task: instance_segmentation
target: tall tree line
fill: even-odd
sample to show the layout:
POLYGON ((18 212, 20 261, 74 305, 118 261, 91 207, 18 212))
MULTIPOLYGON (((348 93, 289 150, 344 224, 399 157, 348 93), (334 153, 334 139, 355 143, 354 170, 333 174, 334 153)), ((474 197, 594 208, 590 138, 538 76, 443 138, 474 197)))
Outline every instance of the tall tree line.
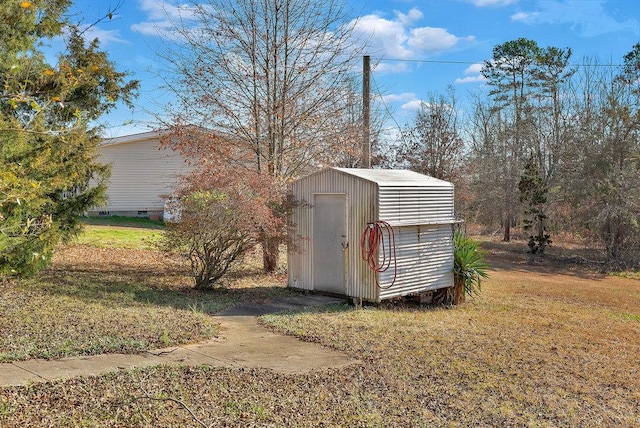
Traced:
POLYGON ((430 96, 409 126, 399 150, 398 164, 444 179, 469 184, 469 201, 461 208, 463 216, 488 225, 500 225, 504 241, 510 240, 512 227, 523 227, 527 221, 525 213, 532 209, 522 204, 531 198, 522 194, 522 189, 532 189, 520 181, 535 170, 540 191, 545 190, 535 209, 544 222, 538 225, 537 236, 546 236, 548 228, 551 232, 564 231, 580 234, 603 246, 611 260, 626 263, 638 263, 640 258, 640 83, 640 44, 636 44, 621 61, 622 65, 603 64, 592 58, 580 59, 580 66, 572 66, 571 48, 542 47, 532 40, 521 38, 494 46, 492 58, 485 61, 482 74, 486 79, 486 91, 474 95, 471 108, 464 117, 449 95, 430 96), (444 134, 464 139, 465 145, 441 145, 444 134))

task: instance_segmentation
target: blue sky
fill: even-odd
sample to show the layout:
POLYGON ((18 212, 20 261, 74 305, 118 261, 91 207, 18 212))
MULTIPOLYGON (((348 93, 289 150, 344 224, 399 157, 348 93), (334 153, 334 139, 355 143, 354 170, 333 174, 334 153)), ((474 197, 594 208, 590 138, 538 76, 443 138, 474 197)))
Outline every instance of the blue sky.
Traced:
MULTIPOLYGON (((460 99, 483 85, 479 72, 482 61, 490 59, 495 45, 522 37, 534 40, 541 46, 569 47, 573 49, 572 63, 580 64, 585 56, 598 57, 602 62, 618 64, 640 39, 640 1, 632 0, 348 0, 359 31, 370 36, 372 62, 379 63, 373 74, 373 91, 378 93, 394 117, 387 126, 403 125, 413 117, 421 99, 432 93, 442 93, 452 84, 460 99)), ((141 92, 133 112, 122 106, 104 118, 106 136, 118 136, 147 131, 154 123, 153 111, 161 111, 162 104, 170 99, 170 94, 161 88, 163 82, 156 76, 162 65, 156 54, 159 44, 163 41, 157 30, 167 24, 167 13, 174 15, 186 0, 120 0, 121 6, 112 20, 103 22, 87 31, 87 37, 99 37, 103 46, 120 70, 130 71, 133 77, 141 81, 141 92)), ((75 0, 74 18, 90 24, 106 13, 119 0, 75 0)))

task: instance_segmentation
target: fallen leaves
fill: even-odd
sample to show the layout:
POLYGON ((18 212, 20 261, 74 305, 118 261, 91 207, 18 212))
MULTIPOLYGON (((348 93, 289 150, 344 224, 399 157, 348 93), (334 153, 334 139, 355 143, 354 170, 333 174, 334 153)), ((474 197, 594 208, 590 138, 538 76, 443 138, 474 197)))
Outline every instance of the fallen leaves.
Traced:
MULTIPOLYGON (((640 342, 640 323, 636 318, 640 304, 640 281, 591 275, 552 266, 541 274, 513 259, 509 265, 502 256, 503 265, 492 272, 480 297, 454 309, 422 307, 410 304, 385 305, 355 310, 346 304, 308 312, 265 316, 263 322, 283 332, 347 352, 363 362, 359 365, 304 374, 282 374, 263 369, 236 369, 201 367, 156 367, 0 390, 0 426, 200 426, 195 418, 208 426, 352 426, 356 427, 457 426, 595 426, 618 427, 637 426, 640 420, 640 342)), ((257 299, 268 297, 268 291, 256 291, 259 274, 252 271, 237 278, 248 284, 245 290, 230 289, 217 297, 238 293, 257 299)), ((117 272, 129 269, 126 277, 138 269, 149 272, 156 266, 148 253, 128 253, 140 265, 133 269, 113 254, 117 272)), ((135 294, 123 283, 115 288, 135 301, 135 294)), ((6 293, 15 301, 31 298, 14 290, 6 293)), ((73 273, 77 274, 91 266, 88 261, 73 273)), ((49 274, 64 275, 62 269, 49 274)), ((95 257, 105 257, 100 249, 95 257)), ((171 288, 166 282, 157 286, 171 288)))

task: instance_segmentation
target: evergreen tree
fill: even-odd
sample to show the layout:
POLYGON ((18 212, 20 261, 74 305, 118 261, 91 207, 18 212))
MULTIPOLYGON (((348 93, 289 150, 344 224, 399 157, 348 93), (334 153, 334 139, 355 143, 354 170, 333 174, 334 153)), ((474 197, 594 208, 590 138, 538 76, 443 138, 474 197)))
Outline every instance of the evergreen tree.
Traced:
POLYGON ((0 7, 0 274, 33 274, 47 265, 58 242, 75 236, 79 230, 78 216, 103 198, 109 168, 98 163, 96 148, 99 141, 99 130, 94 121, 121 101, 129 104, 137 89, 138 81, 126 81, 127 73, 117 72, 96 40, 86 45, 78 26, 72 24, 65 15, 72 0, 50 0, 45 2, 17 1, 3 1, 0 7), (44 42, 60 35, 64 38, 67 47, 54 64, 47 63, 40 49, 44 42))
POLYGON ((533 154, 526 163, 518 185, 520 193, 520 202, 525 204, 523 223, 524 230, 532 230, 536 233, 531 235, 530 234, 528 244, 530 254, 543 254, 547 246, 551 244, 550 235, 545 232, 545 221, 547 217, 544 211, 545 205, 548 200, 548 189, 536 163, 533 154))
POLYGON ((570 120, 565 113, 565 102, 561 93, 576 70, 568 66, 572 52, 570 48, 541 47, 533 40, 520 38, 494 46, 492 59, 485 62, 481 73, 487 80, 489 102, 476 102, 473 124, 473 148, 478 167, 478 172, 474 183, 479 195, 478 201, 484 216, 499 217, 504 231, 503 240, 510 241, 510 228, 518 223, 520 210, 517 186, 522 166, 527 161, 527 153, 533 152, 539 173, 547 186, 554 186, 565 155, 565 141, 567 137, 566 123, 570 120))

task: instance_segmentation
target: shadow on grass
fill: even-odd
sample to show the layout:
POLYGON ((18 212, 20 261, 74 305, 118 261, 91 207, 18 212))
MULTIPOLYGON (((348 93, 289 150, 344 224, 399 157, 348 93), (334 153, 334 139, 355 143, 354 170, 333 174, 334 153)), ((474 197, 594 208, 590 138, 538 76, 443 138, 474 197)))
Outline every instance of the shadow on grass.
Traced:
POLYGON ((298 295, 296 291, 286 288, 284 284, 284 278, 260 273, 258 270, 246 269, 235 271, 230 275, 225 285, 211 290, 194 290, 191 280, 181 269, 155 265, 133 265, 126 261, 118 263, 111 262, 107 265, 95 263, 70 263, 60 266, 54 265, 30 283, 48 293, 105 305, 132 306, 161 306, 210 314, 214 314, 229 307, 249 302, 262 302, 277 298, 298 295))
POLYGON ((557 245, 551 246, 545 255, 533 257, 527 253, 527 247, 526 242, 509 242, 480 240, 480 248, 485 251, 490 270, 496 269, 500 270, 547 275, 570 275, 580 278, 594 280, 603 279, 608 276, 602 271, 605 265, 600 251, 586 248, 567 248, 557 245))
MULTIPOLYGON (((222 287, 208 291, 194 290, 192 280, 183 266, 167 262, 159 253, 147 250, 109 249, 98 249, 77 244, 62 251, 49 269, 38 278, 29 282, 32 286, 52 295, 66 296, 88 302, 116 307, 153 306, 167 307, 209 314, 214 314, 230 307, 249 303, 260 304, 275 299, 301 295, 298 291, 287 288, 284 275, 269 275, 262 273, 256 260, 249 260, 229 273, 222 287)), ((581 265, 564 261, 555 253, 534 264, 528 264, 529 256, 525 251, 527 245, 522 242, 503 243, 484 240, 480 246, 486 251, 491 269, 547 275, 565 274, 588 279, 601 279, 606 277, 593 269, 586 269, 581 265)), ((588 253, 572 252, 586 258, 588 253)))

